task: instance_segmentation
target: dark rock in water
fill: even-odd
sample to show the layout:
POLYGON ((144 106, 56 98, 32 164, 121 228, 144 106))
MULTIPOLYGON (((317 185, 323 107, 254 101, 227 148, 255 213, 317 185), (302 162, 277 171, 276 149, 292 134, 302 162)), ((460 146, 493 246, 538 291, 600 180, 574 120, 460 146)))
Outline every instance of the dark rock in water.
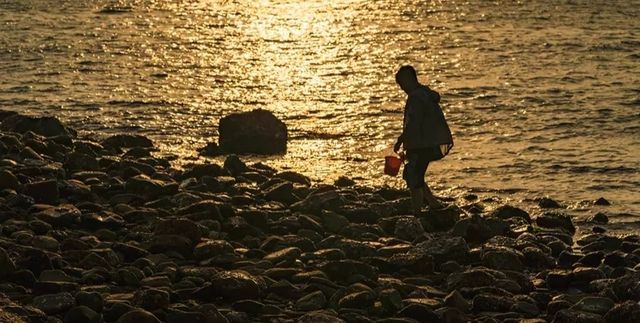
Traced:
POLYGON ((303 185, 310 186, 311 182, 310 178, 302 174, 296 172, 290 171, 284 171, 277 173, 274 177, 276 178, 285 180, 294 183, 302 184, 303 185))
POLYGON ((147 147, 153 147, 153 142, 146 137, 141 135, 123 134, 118 134, 107 138, 101 143, 105 148, 109 149, 109 148, 118 150, 122 148, 147 147))
POLYGON ((61 313, 68 310, 73 306, 75 302, 74 298, 71 294, 67 293, 60 293, 58 294, 50 294, 46 295, 38 296, 33 299, 33 305, 47 314, 51 315, 61 313))
POLYGON ((225 159, 224 164, 224 168, 233 176, 237 176, 241 173, 246 172, 248 169, 247 165, 237 156, 235 155, 230 155, 225 159))
POLYGON ((504 205, 499 207, 492 212, 490 216, 495 217, 502 219, 506 219, 515 217, 523 219, 530 223, 531 222, 531 218, 528 212, 519 208, 508 205, 504 205))
POLYGON ((538 226, 545 228, 557 229, 561 229, 571 234, 575 233, 576 229, 572 222, 570 216, 560 213, 551 212, 547 212, 543 214, 536 217, 535 221, 538 226))
POLYGON ((66 314, 63 321, 65 323, 81 323, 79 322, 88 323, 102 323, 102 315, 89 308, 85 306, 77 306, 70 309, 66 314))
POLYGON ((217 297, 221 297, 228 300, 255 299, 259 297, 265 287, 264 281, 260 278, 252 275, 244 271, 237 270, 235 271, 223 271, 216 274, 211 278, 211 285, 205 286, 196 291, 194 295, 200 299, 206 300, 210 300, 217 297))
POLYGON ((16 114, 2 120, 0 124, 0 130, 22 133, 31 132, 48 137, 59 136, 75 136, 75 131, 69 128, 66 128, 56 117, 33 117, 16 114))
POLYGON ((635 301, 628 301, 616 305, 611 309, 604 315, 604 321, 607 323, 635 323, 640 322, 640 305, 635 301))
POLYGON ((562 207, 559 203, 552 199, 548 197, 542 197, 535 200, 538 202, 539 207, 544 208, 560 208, 562 207))
POLYGON ((588 222, 592 223, 601 224, 607 224, 609 219, 607 215, 601 212, 599 212, 597 213, 588 219, 588 222))
POLYGON ((324 308, 327 302, 326 297, 322 291, 318 291, 308 294, 297 300, 295 304, 295 308, 300 311, 309 311, 318 310, 324 308))
POLYGON ((609 201, 602 197, 601 197, 599 198, 593 202, 595 204, 593 205, 604 206, 608 206, 612 204, 609 201))
POLYGON ((250 112, 238 113, 232 114, 222 118, 219 124, 219 145, 224 151, 232 153, 278 154, 286 152, 288 135, 286 125, 270 112, 262 109, 258 109, 250 112))
POLYGON ((144 310, 139 309, 135 309, 126 313, 119 318, 115 323, 162 323, 156 316, 151 313, 144 310))
POLYGON ((19 188, 20 184, 19 180, 18 179, 13 173, 9 171, 4 169, 0 169, 0 190, 7 189, 17 190, 19 188))
POLYGON ((224 153, 221 148, 220 148, 216 142, 208 142, 204 147, 200 148, 197 150, 199 155, 201 156, 208 157, 214 157, 222 155, 224 153))
POLYGON ((335 186, 338 187, 347 187, 355 185, 355 181, 345 176, 340 176, 334 183, 335 186))
POLYGON ((44 181, 30 183, 25 185, 25 194, 33 197, 36 202, 40 203, 53 204, 57 204, 59 199, 59 192, 58 185, 56 180, 48 180, 44 181))

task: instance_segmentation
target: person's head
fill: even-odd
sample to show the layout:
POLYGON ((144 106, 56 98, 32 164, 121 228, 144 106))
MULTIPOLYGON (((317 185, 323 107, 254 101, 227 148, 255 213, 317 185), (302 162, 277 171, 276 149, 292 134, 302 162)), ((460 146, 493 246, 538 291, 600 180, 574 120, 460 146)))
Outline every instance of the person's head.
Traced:
POLYGON ((408 65, 403 65, 398 71, 395 76, 396 82, 401 88, 404 92, 408 93, 415 89, 415 88, 419 86, 419 82, 418 82, 416 70, 412 66, 408 65))

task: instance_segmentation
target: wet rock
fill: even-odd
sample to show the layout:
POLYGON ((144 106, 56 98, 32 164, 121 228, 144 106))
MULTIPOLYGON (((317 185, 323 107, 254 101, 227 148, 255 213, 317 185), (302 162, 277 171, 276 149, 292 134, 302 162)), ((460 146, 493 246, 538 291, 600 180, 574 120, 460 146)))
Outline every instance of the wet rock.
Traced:
POLYGON ((1 169, 0 170, 0 190, 7 189, 17 190, 20 186, 20 183, 17 177, 11 172, 7 170, 1 169))
POLYGON ((35 182, 26 184, 24 189, 26 195, 33 197, 36 202, 40 203, 53 204, 57 204, 59 197, 59 192, 58 185, 56 180, 47 180, 43 181, 35 182))
POLYGON ((576 311, 569 309, 561 309, 554 315, 553 322, 558 323, 571 323, 575 322, 586 323, 599 323, 603 321, 603 317, 600 315, 587 312, 576 311))
POLYGON ((565 214, 551 212, 547 212, 543 214, 536 217, 535 221, 538 226, 545 228, 557 229, 561 229, 571 234, 574 234, 576 230, 569 216, 565 214))
POLYGON ((228 155, 224 162, 224 168, 233 176, 237 176, 242 173, 247 171, 249 169, 246 165, 238 156, 234 155, 228 155))
POLYGON ((321 224, 328 232, 335 233, 339 233, 346 228, 350 224, 347 218, 341 215, 334 212, 327 211, 323 211, 320 217, 321 224))
POLYGON ((345 323, 345 321, 337 317, 337 313, 333 312, 325 311, 314 311, 307 313, 298 318, 297 322, 302 323, 345 323))
POLYGON ((63 321, 65 323, 102 323, 102 315, 96 312, 90 308, 85 306, 77 306, 70 309, 66 314, 63 321))
POLYGON ((10 131, 20 133, 26 133, 30 131, 37 134, 48 137, 59 136, 70 136, 75 135, 74 131, 64 126, 60 120, 54 117, 33 117, 16 114, 2 120, 0 124, 0 130, 10 131))
POLYGON ((234 249, 232 245, 226 241, 222 240, 210 240, 199 243, 194 249, 194 258, 198 260, 202 260, 222 255, 228 255, 234 253, 234 249))
POLYGON ((382 290, 379 294, 379 298, 383 309, 386 313, 394 313, 401 309, 403 305, 402 300, 402 296, 398 290, 391 288, 382 290))
POLYGON ((494 284, 497 278, 496 276, 496 272, 481 268, 474 268, 464 271, 465 272, 454 273, 448 276, 447 281, 447 286, 449 290, 453 290, 468 287, 468 288, 477 287, 490 286, 494 284))
POLYGON ((402 216, 396 221, 395 226, 394 235, 400 239, 412 241, 419 237, 424 235, 425 231, 419 219, 413 216, 402 216))
POLYGON ((355 181, 345 176, 340 176, 339 178, 335 180, 334 185, 334 186, 339 187, 349 187, 355 185, 355 181))
POLYGON ((497 250, 485 252, 482 256, 482 262, 485 266, 489 268, 501 270, 505 270, 522 271, 524 268, 521 259, 523 256, 514 250, 504 249, 500 249, 502 250, 497 250))
POLYGON ((216 142, 208 142, 204 147, 200 148, 197 150, 199 155, 201 156, 208 157, 214 157, 222 155, 224 153, 221 148, 220 148, 216 142))
POLYGON ((519 208, 508 205, 503 205, 494 210, 490 215, 492 217, 501 218, 499 219, 519 218, 523 219, 527 222, 531 223, 531 218, 528 212, 519 208))
POLYGON ((322 291, 317 291, 306 295, 296 301, 295 306, 296 310, 303 311, 312 311, 321 309, 325 307, 327 302, 326 297, 322 291))
POLYGON ((568 288, 571 278, 571 272, 563 270, 553 270, 547 274, 546 281, 547 286, 552 289, 558 289, 562 290, 568 288))
POLYGON ((593 205, 604 206, 608 206, 612 204, 609 201, 602 197, 601 197, 599 198, 593 202, 595 204, 593 205))
POLYGON ((165 291, 157 289, 150 288, 137 291, 134 296, 134 303, 138 306, 149 311, 153 311, 161 309, 165 309, 170 305, 170 300, 169 293, 165 291))
POLYGON ((130 148, 139 147, 148 148, 153 147, 153 143, 150 139, 146 137, 141 135, 127 134, 117 134, 109 137, 102 141, 101 145, 108 149, 114 149, 117 151, 123 148, 130 148))
POLYGON ((294 188, 292 182, 282 182, 271 187, 264 192, 265 196, 268 200, 281 202, 286 204, 290 204, 294 203, 298 201, 298 199, 293 193, 294 188))
POLYGON ((0 278, 2 278, 6 277, 16 271, 16 267, 13 261, 9 256, 7 252, 4 248, 0 248, 0 278))
POLYGON ((250 112, 236 113, 227 116, 220 119, 219 128, 219 142, 220 146, 224 151, 234 153, 276 154, 286 153, 288 135, 286 125, 270 112, 266 110, 257 109, 250 112))
POLYGON ((537 202, 539 207, 544 208, 561 208, 561 206, 559 203, 552 199, 548 197, 543 197, 536 199, 537 202))
POLYGON ((275 264, 282 262, 291 262, 298 258, 302 253, 302 249, 295 247, 288 247, 290 248, 285 248, 272 253, 265 256, 263 259, 271 262, 275 264))
POLYGON ((443 236, 433 236, 427 240, 419 243, 410 251, 413 253, 431 256, 437 263, 442 263, 453 260, 454 261, 465 262, 469 255, 469 248, 465 240, 459 237, 452 237, 445 235, 443 236))
POLYGON ((334 190, 323 192, 316 192, 312 193, 303 200, 292 205, 290 209, 297 211, 310 213, 315 214, 320 214, 322 210, 333 210, 337 209, 340 205, 340 195, 334 190))
POLYGON ((475 312, 506 312, 510 311, 515 304, 511 298, 488 294, 479 294, 474 297, 471 302, 472 306, 472 310, 475 312))
POLYGON ((587 220, 588 222, 598 224, 607 224, 609 220, 607 215, 601 212, 598 212, 587 220))
POLYGON ((361 291, 359 292, 351 293, 341 298, 338 303, 339 307, 342 308, 367 309, 373 306, 375 299, 375 295, 369 291, 361 291))
POLYGON ((403 317, 410 318, 416 320, 420 322, 439 322, 440 320, 438 316, 429 306, 422 304, 413 303, 406 306, 396 313, 399 317, 403 317))
POLYGON ((139 309, 135 309, 126 313, 119 318, 116 323, 162 323, 156 316, 151 313, 144 310, 139 309))
POLYGON ((510 228, 509 224, 500 219, 494 218, 483 218, 479 216, 473 216, 470 218, 466 218, 456 222, 452 230, 452 233, 457 236, 463 237, 468 243, 480 243, 498 235, 503 235, 507 236, 510 228))
POLYGON ((193 241, 183 236, 177 235, 154 235, 149 241, 145 242, 145 247, 149 252, 154 253, 175 252, 185 257, 191 257, 193 250, 193 241))
POLYGON ((611 299, 604 297, 591 296, 583 298, 570 308, 571 310, 587 312, 603 315, 613 308, 615 304, 611 299))
POLYGON ((640 304, 634 301, 627 301, 616 305, 607 312, 604 316, 604 321, 607 323, 631 323, 640 322, 640 304))
POLYGON ((192 243, 194 245, 199 242, 202 237, 202 232, 196 223, 190 220, 184 219, 170 219, 162 221, 156 226, 154 233, 158 235, 177 235, 189 239, 192 243))
POLYGON ((64 312, 74 306, 75 300, 73 296, 69 293, 60 293, 56 294, 50 294, 38 296, 34 298, 32 302, 35 307, 41 310, 48 315, 52 315, 64 312))
POLYGON ((456 290, 455 290, 450 293, 444 298, 444 304, 449 307, 456 308, 463 312, 465 312, 469 311, 471 306, 467 300, 456 290))
POLYGON ((156 198, 163 194, 165 191, 165 186, 163 181, 152 179, 148 175, 141 174, 129 178, 125 184, 125 189, 127 193, 134 194, 142 197, 148 200, 156 198))
POLYGON ((208 300, 216 297, 220 297, 231 300, 251 299, 255 299, 259 297, 265 287, 263 280, 244 271, 236 270, 234 271, 223 271, 216 274, 211 278, 211 285, 203 287, 196 292, 197 297, 208 300))
POLYGON ((365 263, 359 261, 351 260, 341 260, 337 261, 330 261, 323 264, 318 267, 325 273, 333 280, 343 281, 347 281, 351 277, 355 275, 361 275, 367 278, 372 279, 377 276, 377 272, 375 268, 365 263))
POLYGON ((311 186, 311 182, 310 178, 302 174, 296 172, 290 171, 283 171, 278 173, 273 177, 280 179, 299 184, 307 186, 311 186))
POLYGON ((101 294, 97 292, 88 292, 80 291, 75 296, 76 304, 78 305, 85 306, 89 308, 98 313, 102 312, 104 306, 104 302, 103 298, 101 294))

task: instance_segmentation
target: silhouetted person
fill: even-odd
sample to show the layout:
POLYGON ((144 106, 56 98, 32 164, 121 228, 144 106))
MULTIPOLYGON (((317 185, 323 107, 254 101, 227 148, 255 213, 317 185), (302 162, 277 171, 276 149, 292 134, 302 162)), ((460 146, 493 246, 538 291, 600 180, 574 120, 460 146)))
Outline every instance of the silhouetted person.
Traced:
POLYGON ((403 176, 411 193, 412 205, 415 214, 419 216, 425 200, 431 208, 439 208, 443 206, 432 193, 425 180, 426 171, 430 162, 441 159, 449 152, 453 145, 453 141, 451 133, 439 104, 440 95, 426 86, 419 83, 415 69, 411 66, 402 66, 395 75, 397 83, 408 96, 404 111, 403 131, 393 148, 397 153, 402 145, 405 149, 407 162, 404 168, 403 176))

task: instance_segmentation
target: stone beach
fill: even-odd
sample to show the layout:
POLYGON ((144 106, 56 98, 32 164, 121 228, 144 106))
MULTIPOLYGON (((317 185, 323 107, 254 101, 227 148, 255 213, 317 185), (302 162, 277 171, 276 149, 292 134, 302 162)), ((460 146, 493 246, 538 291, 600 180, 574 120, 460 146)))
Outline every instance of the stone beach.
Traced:
MULTIPOLYGON (((154 157, 154 142, 141 135, 116 135, 101 141, 82 137, 53 117, 30 117, 0 110, 0 322, 112 322, 127 323, 168 322, 173 323, 266 322, 640 322, 640 235, 613 236, 597 225, 590 234, 576 235, 576 226, 556 201, 544 197, 537 201, 541 208, 534 213, 509 205, 496 205, 470 194, 448 198, 448 208, 428 211, 419 217, 410 215, 410 202, 406 191, 383 187, 364 187, 345 177, 331 185, 314 183, 301 173, 277 170, 262 163, 247 165, 236 155, 228 155, 222 164, 209 163, 191 164, 176 170, 167 159, 154 157)), ((599 212, 589 222, 599 225, 607 224, 607 216, 599 212)), ((598 206, 609 202, 599 198, 598 206)))

